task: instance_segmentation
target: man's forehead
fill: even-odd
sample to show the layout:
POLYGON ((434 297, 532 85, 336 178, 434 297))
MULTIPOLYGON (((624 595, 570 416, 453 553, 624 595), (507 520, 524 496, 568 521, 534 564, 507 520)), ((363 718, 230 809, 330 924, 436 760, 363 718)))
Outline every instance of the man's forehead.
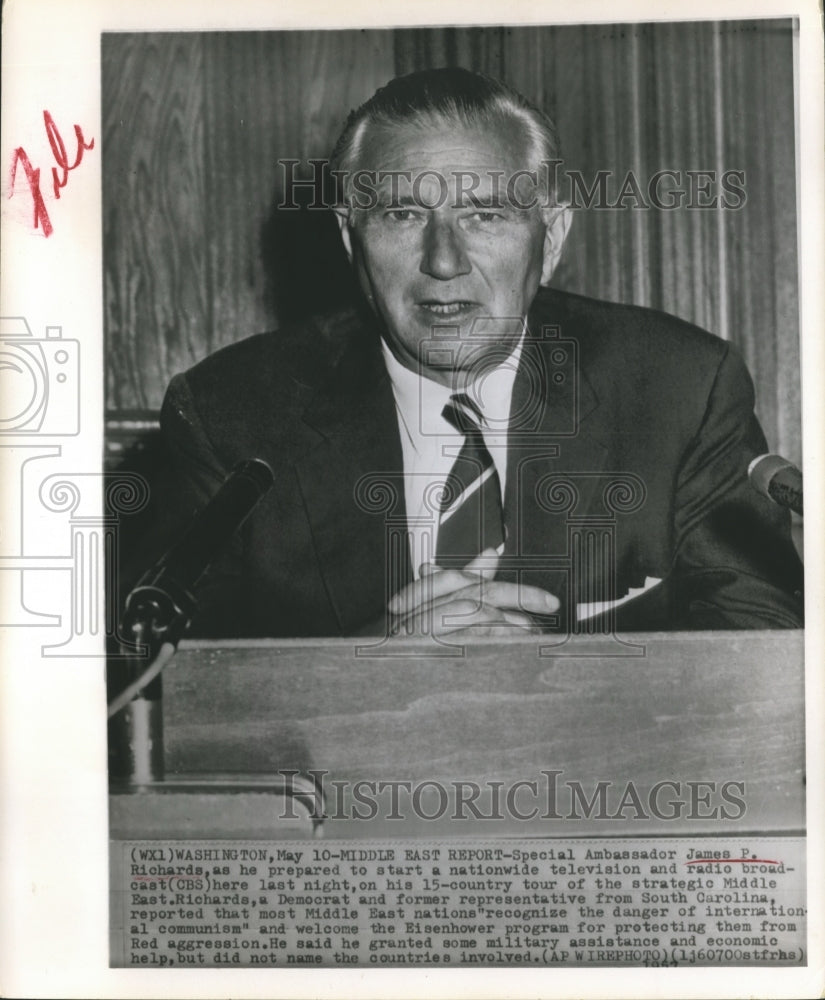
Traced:
POLYGON ((379 172, 395 171, 417 175, 435 169, 446 175, 454 176, 473 170, 480 172, 512 172, 526 168, 530 157, 525 136, 515 122, 502 121, 497 127, 487 129, 456 126, 452 127, 439 123, 419 122, 368 128, 362 139, 356 169, 379 172))

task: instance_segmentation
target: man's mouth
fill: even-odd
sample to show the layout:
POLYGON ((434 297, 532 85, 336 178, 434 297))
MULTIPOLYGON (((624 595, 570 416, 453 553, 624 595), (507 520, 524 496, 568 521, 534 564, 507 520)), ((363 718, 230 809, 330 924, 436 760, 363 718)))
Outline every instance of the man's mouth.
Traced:
POLYGON ((468 300, 453 300, 449 301, 427 300, 421 300, 418 304, 419 307, 434 315, 444 317, 458 316, 477 308, 479 304, 476 302, 468 300))

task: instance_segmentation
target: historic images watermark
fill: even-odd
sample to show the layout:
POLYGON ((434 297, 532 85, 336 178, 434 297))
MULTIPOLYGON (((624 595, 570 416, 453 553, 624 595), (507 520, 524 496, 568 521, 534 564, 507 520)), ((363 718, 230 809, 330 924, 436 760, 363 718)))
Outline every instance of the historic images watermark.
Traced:
POLYGON ((589 173, 564 167, 562 160, 543 160, 536 169, 519 169, 509 174, 501 170, 455 170, 448 173, 433 169, 377 170, 366 168, 351 171, 334 168, 328 159, 279 159, 283 182, 278 210, 305 208, 319 210, 344 206, 365 211, 381 208, 396 211, 407 209, 476 208, 522 210, 566 205, 575 209, 618 210, 740 210, 747 203, 746 172, 740 169, 660 169, 648 174, 630 170, 624 172, 602 169, 589 173))
MULTIPOLYGON (((623 782, 563 778, 564 770, 544 769, 534 776, 513 781, 464 779, 446 781, 441 779, 331 779, 329 770, 313 768, 300 774, 301 779, 310 778, 318 791, 315 809, 323 803, 323 815, 313 819, 372 821, 378 819, 402 822, 412 819, 428 821, 505 821, 528 822, 537 820, 574 821, 698 821, 715 820, 735 822, 743 818, 747 811, 745 782, 740 780, 662 779, 650 785, 630 780, 623 782)), ((281 819, 299 819, 292 796, 283 796, 281 819)), ((299 777, 299 771, 285 769, 277 772, 287 783, 299 777)))

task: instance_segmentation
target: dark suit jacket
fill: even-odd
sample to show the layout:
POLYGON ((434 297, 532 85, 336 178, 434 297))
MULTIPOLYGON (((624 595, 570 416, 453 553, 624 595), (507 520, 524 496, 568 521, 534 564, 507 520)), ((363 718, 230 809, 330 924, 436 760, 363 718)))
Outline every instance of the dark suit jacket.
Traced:
MULTIPOLYGON (((787 515, 753 491, 745 476, 750 459, 768 449, 753 413, 753 384, 732 345, 668 315, 542 289, 529 313, 529 332, 514 390, 505 501, 508 538, 501 574, 546 588, 562 599, 562 610, 547 626, 563 630, 574 627, 576 602, 617 599, 652 576, 666 582, 619 611, 619 629, 796 627, 801 624, 801 567, 791 544, 787 515)), ((202 635, 332 635, 356 633, 382 614, 388 595, 411 577, 406 542, 401 449, 393 396, 372 318, 354 310, 240 342, 213 355, 170 384, 161 415, 170 463, 154 490, 161 528, 141 551, 146 561, 173 538, 240 459, 263 457, 273 468, 276 483, 213 569, 202 590, 195 632, 202 635)))

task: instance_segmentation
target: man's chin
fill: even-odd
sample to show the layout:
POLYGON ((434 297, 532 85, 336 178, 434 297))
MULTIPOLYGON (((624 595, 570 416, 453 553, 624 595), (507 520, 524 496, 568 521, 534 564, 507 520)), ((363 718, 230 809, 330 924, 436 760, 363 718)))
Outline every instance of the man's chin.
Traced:
POLYGON ((428 368, 430 376, 445 384, 449 384, 458 392, 475 381, 481 379, 506 361, 511 352, 511 347, 504 345, 479 344, 471 346, 465 343, 457 342, 450 348, 440 347, 428 365, 423 365, 422 372, 426 374, 428 368))
POLYGON ((471 343, 471 337, 460 335, 463 331, 445 327, 433 332, 419 342, 418 360, 424 374, 428 371, 436 373, 441 377, 473 367, 484 353, 489 344, 471 343))

